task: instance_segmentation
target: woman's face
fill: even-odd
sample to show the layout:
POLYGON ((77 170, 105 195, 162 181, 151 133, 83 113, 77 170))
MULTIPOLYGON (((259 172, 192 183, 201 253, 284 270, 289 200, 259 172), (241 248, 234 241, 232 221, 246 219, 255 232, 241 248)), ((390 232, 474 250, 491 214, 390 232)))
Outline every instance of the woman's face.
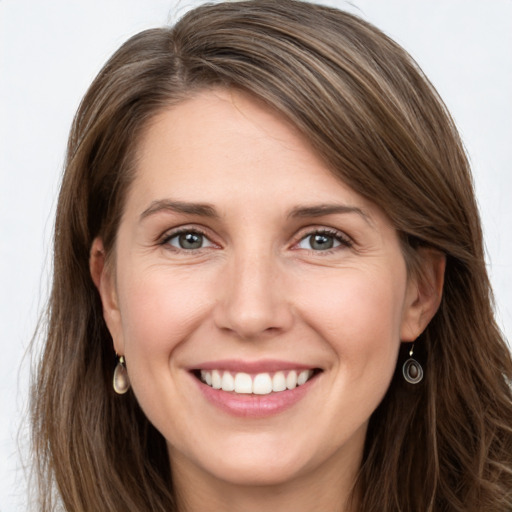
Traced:
POLYGON ((173 469, 237 484, 283 483, 297 477, 324 473, 331 468, 354 473, 359 466, 369 417, 383 398, 394 371, 400 342, 417 336, 417 286, 408 277, 397 234, 383 212, 332 175, 302 136, 281 117, 247 95, 223 90, 206 91, 158 115, 148 128, 140 144, 136 178, 128 195, 116 242, 114 271, 103 274, 100 287, 107 321, 118 353, 125 355, 132 388, 145 414, 166 439, 173 469))

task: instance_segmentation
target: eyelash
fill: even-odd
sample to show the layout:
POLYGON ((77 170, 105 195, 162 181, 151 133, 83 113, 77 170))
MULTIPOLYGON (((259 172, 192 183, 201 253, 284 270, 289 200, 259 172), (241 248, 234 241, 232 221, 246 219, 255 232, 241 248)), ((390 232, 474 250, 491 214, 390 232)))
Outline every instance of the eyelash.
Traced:
POLYGON ((159 241, 159 245, 163 246, 167 245, 169 249, 178 252, 185 252, 189 253, 203 249, 205 248, 203 247, 196 249, 186 249, 178 247, 172 246, 169 242, 173 239, 179 237, 180 235, 187 234, 199 235, 209 242, 211 245, 215 245, 210 239, 207 234, 203 231, 197 228, 182 228, 177 230, 170 233, 165 234, 161 240, 159 241))
MULTIPOLYGON (((297 242, 295 242, 293 247, 297 247, 302 242, 310 237, 317 236, 324 236, 332 238, 340 244, 338 246, 327 249, 320 250, 308 249, 303 249, 312 253, 326 255, 332 254, 341 248, 349 248, 353 246, 353 242, 345 235, 334 229, 323 228, 319 229, 313 229, 305 233, 301 234, 297 242)), ((170 233, 165 234, 158 243, 162 246, 168 246, 169 249, 178 252, 185 252, 187 253, 199 251, 209 247, 202 247, 195 249, 186 249, 174 246, 168 243, 173 239, 185 234, 199 235, 209 242, 213 246, 215 245, 204 231, 197 228, 182 228, 170 233)))
POLYGON ((333 247, 328 249, 320 250, 308 249, 304 249, 316 255, 328 255, 333 253, 340 249, 349 248, 353 246, 353 242, 348 237, 338 230, 326 228, 320 228, 314 229, 313 229, 305 233, 301 234, 299 240, 294 244, 294 248, 303 241, 311 237, 319 235, 328 237, 332 238, 339 243, 339 246, 333 247))

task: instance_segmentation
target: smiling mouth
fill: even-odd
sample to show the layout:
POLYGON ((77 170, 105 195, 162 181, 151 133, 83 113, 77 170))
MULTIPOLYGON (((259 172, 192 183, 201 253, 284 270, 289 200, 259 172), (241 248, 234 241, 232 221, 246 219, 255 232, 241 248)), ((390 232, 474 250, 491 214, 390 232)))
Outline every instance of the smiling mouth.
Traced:
POLYGON ((267 395, 273 393, 279 393, 284 391, 291 390, 303 385, 320 372, 320 369, 293 370, 289 371, 280 371, 269 373, 263 373, 251 374, 243 372, 233 372, 213 369, 215 370, 195 370, 193 373, 200 381, 214 389, 241 394, 267 395))

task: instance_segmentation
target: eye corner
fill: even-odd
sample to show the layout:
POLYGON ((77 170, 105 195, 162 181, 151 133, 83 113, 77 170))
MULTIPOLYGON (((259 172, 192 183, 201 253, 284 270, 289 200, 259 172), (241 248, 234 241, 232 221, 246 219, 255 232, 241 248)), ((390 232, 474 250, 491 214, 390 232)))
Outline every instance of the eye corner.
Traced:
POLYGON ((158 245, 159 245, 175 252, 192 253, 212 248, 220 248, 220 245, 216 243, 212 240, 212 236, 208 234, 203 230, 197 227, 183 227, 167 231, 158 239, 158 245))
POLYGON ((316 254, 327 254, 352 247, 353 243, 351 239, 344 233, 334 228, 320 227, 311 227, 306 230, 301 231, 298 235, 292 247, 293 250, 302 250, 309 251, 316 254))

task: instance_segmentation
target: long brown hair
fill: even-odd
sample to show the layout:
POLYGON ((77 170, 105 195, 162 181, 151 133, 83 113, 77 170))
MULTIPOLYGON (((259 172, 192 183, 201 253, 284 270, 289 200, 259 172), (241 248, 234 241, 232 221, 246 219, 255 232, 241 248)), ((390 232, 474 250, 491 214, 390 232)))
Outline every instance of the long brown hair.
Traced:
POLYGON ((164 439, 145 418, 131 392, 121 397, 114 394, 111 383, 115 359, 111 338, 103 320, 101 303, 89 273, 89 254, 94 237, 101 236, 108 254, 112 252, 125 198, 136 168, 138 139, 152 117, 163 109, 209 87, 239 88, 259 98, 288 118, 310 141, 338 178, 384 209, 402 238, 405 258, 413 272, 419 246, 433 247, 447 255, 444 295, 438 312, 416 343, 416 353, 426 372, 422 384, 409 386, 399 374, 405 353, 401 354, 394 379, 384 399, 371 418, 357 487, 362 497, 361 511, 508 511, 512 509, 512 360, 493 317, 491 292, 485 265, 481 228, 468 163, 455 127, 439 96, 407 53, 372 25, 339 10, 292 0, 256 0, 203 6, 187 13, 175 26, 141 32, 124 44, 103 68, 84 98, 72 126, 55 227, 54 280, 47 315, 46 344, 32 392, 33 440, 41 511, 53 510, 60 499, 66 510, 141 510, 163 511, 175 510, 169 463, 164 439))

